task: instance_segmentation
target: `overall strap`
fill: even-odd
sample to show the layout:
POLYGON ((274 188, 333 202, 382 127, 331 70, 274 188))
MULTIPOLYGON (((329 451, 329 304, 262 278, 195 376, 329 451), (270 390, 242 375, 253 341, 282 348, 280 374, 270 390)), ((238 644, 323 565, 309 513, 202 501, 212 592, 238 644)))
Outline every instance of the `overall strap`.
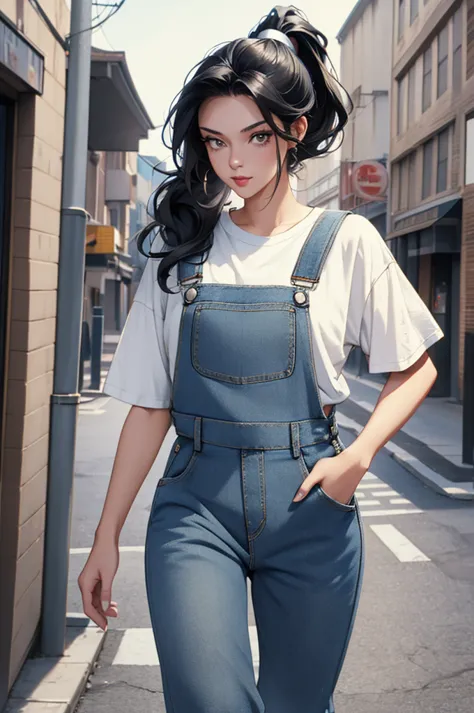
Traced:
POLYGON ((181 260, 178 263, 178 281, 185 286, 202 281, 203 274, 202 269, 203 267, 202 262, 199 262, 204 260, 205 251, 196 256, 192 256, 192 262, 181 260))
POLYGON ((291 276, 291 283, 295 285, 304 286, 314 289, 319 281, 322 269, 326 258, 333 243, 340 226, 350 211, 330 210, 324 210, 318 217, 309 234, 301 250, 291 276))

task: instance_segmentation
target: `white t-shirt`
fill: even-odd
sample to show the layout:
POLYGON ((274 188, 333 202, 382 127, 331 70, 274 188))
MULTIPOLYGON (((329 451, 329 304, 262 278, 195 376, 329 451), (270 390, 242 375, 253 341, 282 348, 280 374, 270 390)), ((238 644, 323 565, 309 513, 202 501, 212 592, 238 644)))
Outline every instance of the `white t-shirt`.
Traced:
MULTIPOLYGON (((359 345, 369 358, 369 372, 403 371, 416 361, 428 347, 445 336, 421 298, 402 271, 382 237, 368 220, 358 214, 350 214, 343 222, 327 257, 316 289, 310 292, 310 319, 316 372, 322 405, 342 403, 350 394, 347 382, 341 372, 352 348, 359 345)), ((161 290, 156 279, 159 258, 149 258, 147 262, 105 382, 104 392, 127 403, 153 408, 169 408, 177 349, 180 318, 183 305, 181 292, 169 296, 161 290)), ((308 216, 290 229, 272 236, 255 235, 235 225, 227 211, 223 211, 214 231, 214 242, 203 268, 203 282, 245 285, 291 285, 290 277, 302 246, 321 209, 315 208, 308 216)), ((171 271, 168 286, 177 290, 177 265, 171 271)), ((153 244, 153 251, 161 250, 162 238, 156 237, 153 244)))

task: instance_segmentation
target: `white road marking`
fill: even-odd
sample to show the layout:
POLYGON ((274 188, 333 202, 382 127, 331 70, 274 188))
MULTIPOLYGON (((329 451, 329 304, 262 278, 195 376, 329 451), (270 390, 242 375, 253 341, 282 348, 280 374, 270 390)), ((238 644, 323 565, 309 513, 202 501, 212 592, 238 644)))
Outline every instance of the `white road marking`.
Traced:
MULTIPOLYGON (((380 501, 378 500, 364 500, 361 504, 361 506, 369 506, 380 505, 380 501)), ((359 498, 359 496, 356 497, 359 498)))
POLYGON ((410 514, 418 514, 424 511, 415 508, 411 509, 396 509, 396 508, 392 510, 387 509, 381 510, 372 510, 362 511, 362 517, 365 518, 371 516, 389 516, 410 514))
POLYGON ((372 525, 370 526, 373 531, 401 562, 424 562, 431 560, 423 553, 407 538, 392 525, 386 524, 384 525, 372 525))
POLYGON ((400 494, 393 490, 388 490, 384 491, 372 491, 372 496, 377 497, 391 497, 399 495, 400 494))
POLYGON ((154 640, 153 631, 151 628, 132 628, 123 630, 123 635, 111 665, 124 665, 131 666, 135 665, 148 666, 154 666, 159 665, 159 661, 154 640))
POLYGON ((409 504, 412 502, 407 499, 403 498, 395 498, 390 500, 390 504, 400 505, 404 505, 409 504))
MULTIPOLYGON (((144 545, 140 546, 119 546, 119 552, 144 552, 144 545)), ((88 554, 92 550, 89 546, 84 548, 70 548, 69 552, 70 555, 83 554, 88 554)))
POLYGON ((357 487, 357 489, 365 489, 384 488, 388 488, 389 486, 385 484, 381 483, 380 484, 366 483, 361 482, 357 487))
MULTIPOLYGON (((111 665, 144 666, 155 666, 160 665, 159 658, 156 649, 152 628, 130 628, 128 629, 111 629, 111 631, 122 633, 121 640, 111 665)), ((255 625, 248 625, 251 650, 254 667, 259 665, 259 652, 257 632, 255 625)))
POLYGON ((80 414, 81 416, 86 415, 100 415, 105 413, 107 412, 103 409, 92 410, 90 409, 79 409, 80 414))

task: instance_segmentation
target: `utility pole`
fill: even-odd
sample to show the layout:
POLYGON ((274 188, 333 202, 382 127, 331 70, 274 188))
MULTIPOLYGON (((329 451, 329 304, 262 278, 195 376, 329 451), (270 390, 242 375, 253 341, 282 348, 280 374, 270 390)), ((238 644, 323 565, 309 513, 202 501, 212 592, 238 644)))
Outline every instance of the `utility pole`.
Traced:
POLYGON ((74 470, 77 412, 80 399, 78 385, 84 278, 86 226, 87 216, 85 204, 89 114, 91 48, 92 0, 72 0, 66 98, 60 231, 59 276, 58 284, 53 394, 51 398, 48 485, 45 538, 42 610, 41 653, 47 656, 62 656, 65 644, 70 532, 74 470))

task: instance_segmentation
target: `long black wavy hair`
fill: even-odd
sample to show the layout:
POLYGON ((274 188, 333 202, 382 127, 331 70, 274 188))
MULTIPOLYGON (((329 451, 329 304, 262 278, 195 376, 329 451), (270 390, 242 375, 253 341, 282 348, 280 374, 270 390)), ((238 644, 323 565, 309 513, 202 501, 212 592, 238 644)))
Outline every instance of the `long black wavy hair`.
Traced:
MULTIPOLYGON (((231 190, 213 171, 198 128, 198 108, 204 100, 211 97, 246 95, 255 101, 265 119, 277 135, 286 140, 296 142, 295 148, 287 152, 287 169, 289 174, 295 173, 303 160, 326 153, 341 134, 352 106, 349 96, 328 69, 327 38, 310 24, 295 6, 275 6, 245 38, 236 39, 215 50, 191 69, 181 90, 173 101, 162 131, 163 142, 171 151, 176 170, 162 172, 169 176, 158 187, 153 196, 153 220, 136 234, 138 249, 145 257, 160 257, 157 278, 161 289, 172 294, 166 283, 172 267, 180 261, 209 250, 213 245, 214 229, 231 190), (282 42, 267 38, 258 40, 257 35, 266 28, 279 30, 297 42, 298 57, 282 42), (156 228, 169 249, 165 252, 143 251, 143 242, 156 228), (304 115, 308 120, 308 128, 303 140, 299 141, 290 132, 291 123, 304 115), (166 144, 164 135, 168 124, 172 129, 172 145, 166 144), (275 123, 271 114, 277 115, 284 127, 284 132, 275 123), (204 190, 203 179, 207 172, 207 194, 204 190), (194 68, 194 75, 188 79, 194 68)), ((278 169, 275 191, 281 177, 281 155, 276 141, 278 169)))

